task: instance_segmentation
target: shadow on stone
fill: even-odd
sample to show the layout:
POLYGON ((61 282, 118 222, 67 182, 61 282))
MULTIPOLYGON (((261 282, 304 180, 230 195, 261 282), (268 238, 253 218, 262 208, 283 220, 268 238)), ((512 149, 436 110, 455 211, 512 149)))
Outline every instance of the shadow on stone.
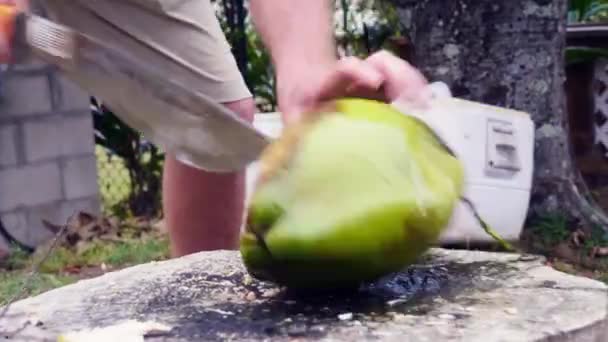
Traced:
MULTIPOLYGON (((473 282, 483 273, 487 279, 481 288, 491 289, 496 287, 500 275, 506 274, 506 264, 484 262, 452 263, 428 266, 418 265, 355 289, 321 293, 305 293, 283 290, 263 302, 237 303, 226 302, 203 308, 173 301, 168 302, 165 296, 150 303, 150 310, 157 310, 161 307, 174 312, 178 310, 182 312, 184 318, 171 333, 175 337, 190 339, 195 338, 211 339, 220 336, 247 338, 289 337, 304 336, 308 338, 320 338, 337 325, 363 321, 380 323, 390 321, 394 314, 425 315, 432 309, 438 298, 448 301, 453 301, 471 291, 479 291, 481 284, 473 282)), ((247 288, 261 298, 266 290, 272 289, 272 285, 256 282, 247 288)), ((206 281, 218 282, 217 277, 207 276, 206 281)), ((232 278, 230 282, 239 283, 239 279, 232 278)), ((182 275, 187 280, 191 275, 186 273, 182 275)))

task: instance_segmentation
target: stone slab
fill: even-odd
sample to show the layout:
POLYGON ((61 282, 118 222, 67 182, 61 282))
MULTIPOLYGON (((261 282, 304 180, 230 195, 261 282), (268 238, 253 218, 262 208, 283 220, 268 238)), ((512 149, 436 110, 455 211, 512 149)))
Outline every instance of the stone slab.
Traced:
POLYGON ((608 288, 603 283, 562 273, 545 266, 541 258, 509 254, 433 249, 418 265, 348 293, 307 296, 282 291, 271 284, 259 282, 250 278, 244 270, 238 252, 224 251, 201 253, 169 261, 140 265, 74 284, 14 303, 0 323, 0 330, 13 341, 52 341, 59 332, 110 326, 129 320, 151 321, 172 327, 168 333, 150 337, 145 341, 362 341, 518 341, 608 341, 608 288))

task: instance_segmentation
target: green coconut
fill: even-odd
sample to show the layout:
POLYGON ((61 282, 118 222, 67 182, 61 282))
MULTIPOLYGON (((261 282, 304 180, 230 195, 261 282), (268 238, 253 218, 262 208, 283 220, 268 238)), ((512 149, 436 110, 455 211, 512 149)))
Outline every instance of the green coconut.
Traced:
POLYGON ((241 240, 240 250, 245 266, 253 277, 293 288, 308 289, 325 289, 351 287, 403 269, 414 262, 438 240, 442 232, 446 228, 463 190, 464 176, 463 164, 438 140, 436 135, 420 120, 403 114, 388 104, 366 99, 341 99, 309 116, 307 120, 289 127, 263 153, 260 159, 261 173, 252 195, 247 212, 246 228, 241 240))

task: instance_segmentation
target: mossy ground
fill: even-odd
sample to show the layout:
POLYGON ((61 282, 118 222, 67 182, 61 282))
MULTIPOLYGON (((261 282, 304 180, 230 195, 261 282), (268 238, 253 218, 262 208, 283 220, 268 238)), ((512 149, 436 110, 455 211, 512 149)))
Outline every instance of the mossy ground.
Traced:
POLYGON ((599 280, 608 284, 608 233, 600 227, 581 227, 573 230, 572 226, 563 215, 553 214, 539 218, 524 230, 521 241, 521 246, 530 252, 545 255, 549 265, 560 271, 599 280))
POLYGON ((169 255, 169 249, 168 238, 162 237, 133 239, 115 243, 95 243, 88 247, 84 252, 80 253, 64 248, 55 249, 41 265, 39 272, 30 278, 32 268, 39 260, 29 256, 19 250, 15 250, 8 259, 4 260, 0 269, 0 306, 5 304, 12 298, 19 299, 34 295, 84 279, 101 275, 106 272, 151 261, 168 259, 169 255), (29 278, 27 289, 23 292, 24 282, 29 278))

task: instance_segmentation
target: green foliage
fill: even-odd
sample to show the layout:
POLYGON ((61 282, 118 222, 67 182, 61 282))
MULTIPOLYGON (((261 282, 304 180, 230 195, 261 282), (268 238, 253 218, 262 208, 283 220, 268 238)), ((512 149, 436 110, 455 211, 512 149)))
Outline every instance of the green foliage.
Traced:
MULTIPOLYGON (((608 19, 608 0, 569 0, 568 19, 568 23, 571 25, 604 22, 608 19)), ((608 49, 594 48, 583 46, 578 46, 576 47, 568 47, 566 50, 566 63, 569 65, 579 63, 593 62, 596 58, 608 57, 608 49)))
MULTIPOLYGON (((608 21, 608 0, 569 0, 568 17, 568 23, 571 25, 604 22, 608 21)), ((604 58, 608 56, 608 50, 601 48, 594 48, 583 46, 579 46, 575 47, 568 47, 566 50, 566 63, 569 65, 579 63, 593 62, 596 58, 604 58)))
POLYGON ((598 58, 608 58, 608 49, 601 48, 581 47, 571 47, 566 49, 566 60, 568 64, 584 63, 591 62, 598 58))
POLYGON ((251 91, 255 96, 258 109, 263 112, 275 111, 277 103, 275 93, 275 78, 272 66, 270 55, 253 26, 250 16, 248 16, 248 3, 242 0, 226 0, 222 1, 214 1, 216 4, 216 12, 225 36, 232 47, 232 51, 234 55, 242 75, 251 91))
POLYGON ((31 254, 21 249, 17 246, 13 246, 10 248, 10 252, 9 256, 4 259, 0 260, 0 269, 9 270, 21 269, 27 267, 28 263, 28 259, 31 254))
POLYGON ((568 19, 569 23, 584 23, 606 21, 608 18, 608 0, 569 0, 568 19))
MULTIPOLYGON (((562 214, 554 213, 538 217, 534 224, 530 225, 529 230, 542 245, 544 247, 551 248, 563 242, 568 241, 572 233, 569 223, 566 216, 562 214)), ((595 225, 586 230, 584 241, 582 248, 588 253, 594 248, 608 245, 608 232, 604 230, 601 226, 595 225)))
POLYGON ((608 246, 608 232, 599 225, 593 225, 590 229, 590 233, 588 237, 584 240, 584 247, 587 252, 591 251, 593 248, 598 247, 608 246))
POLYGON ((529 227, 530 232, 534 234, 540 241, 543 245, 549 247, 554 246, 567 239, 570 233, 568 226, 567 216, 560 214, 547 214, 539 217, 536 222, 529 227))
POLYGON ((363 58, 381 49, 386 49, 395 53, 399 54, 393 43, 394 39, 399 38, 403 36, 403 29, 394 6, 390 1, 382 0, 365 0, 359 1, 347 0, 335 1, 335 8, 336 12, 335 21, 335 31, 341 54, 357 56, 363 58))
POLYGON ((253 93, 256 99, 256 104, 261 112, 271 112, 277 110, 276 85, 274 70, 272 66, 270 55, 267 51, 258 35, 249 32, 248 37, 248 42, 251 48, 247 50, 248 54, 248 66, 246 79, 248 80, 253 93))

